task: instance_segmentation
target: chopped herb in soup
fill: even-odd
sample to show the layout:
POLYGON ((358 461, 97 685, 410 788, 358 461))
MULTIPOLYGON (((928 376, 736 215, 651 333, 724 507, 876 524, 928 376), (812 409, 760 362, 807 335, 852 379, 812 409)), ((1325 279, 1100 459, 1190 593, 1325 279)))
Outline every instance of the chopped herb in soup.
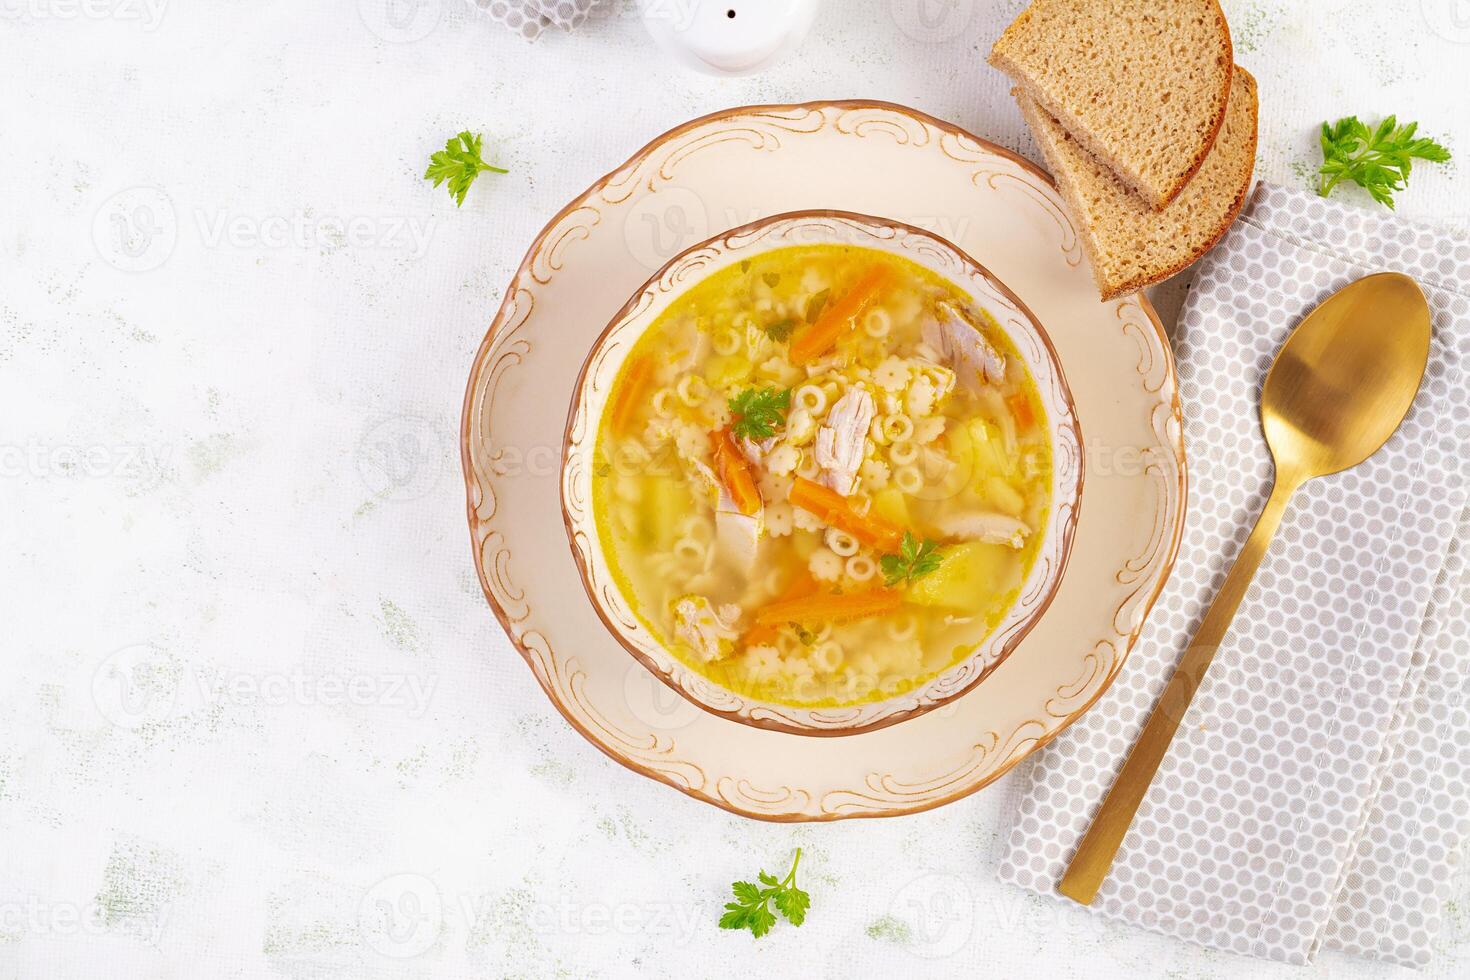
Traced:
POLYGON ((595 518, 613 574, 642 622, 682 661, 717 684, 767 701, 815 707, 855 704, 903 693, 966 657, 1006 615, 1035 559, 1050 504, 1051 456, 1045 414, 1025 365, 999 327, 952 285, 912 262, 877 250, 840 246, 801 246, 772 251, 721 270, 680 296, 642 337, 619 374, 599 428, 593 490, 595 518))

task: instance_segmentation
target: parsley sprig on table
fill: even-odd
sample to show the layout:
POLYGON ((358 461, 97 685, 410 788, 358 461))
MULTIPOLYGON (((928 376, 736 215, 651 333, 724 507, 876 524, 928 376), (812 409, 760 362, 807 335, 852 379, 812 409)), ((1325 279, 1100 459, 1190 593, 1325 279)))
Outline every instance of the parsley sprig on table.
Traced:
POLYGON ((935 571, 943 561, 937 543, 927 539, 921 542, 910 532, 904 532, 899 554, 883 555, 880 560, 880 566, 888 586, 892 586, 901 581, 911 581, 935 571))
POLYGON ((731 427, 732 434, 739 438, 764 439, 774 435, 776 427, 784 422, 785 414, 789 406, 791 393, 789 389, 766 388, 762 389, 751 388, 744 391, 728 401, 729 408, 735 417, 731 427))
POLYGON ((736 900, 726 904, 724 913, 719 922, 720 928, 738 930, 747 929, 757 938, 765 935, 776 921, 775 915, 768 907, 771 903, 794 926, 801 926, 810 905, 810 896, 795 885, 795 877, 802 853, 798 847, 790 870, 783 880, 762 870, 758 874, 759 885, 744 881, 732 882, 732 890, 736 900))
POLYGON ((506 169, 485 163, 482 158, 482 136, 465 131, 447 141, 445 149, 433 154, 424 178, 433 181, 436 188, 447 180, 449 194, 455 198, 457 206, 462 206, 471 185, 481 172, 508 173, 506 169))
POLYGON ((1373 130, 1354 116, 1345 117, 1333 124, 1323 123, 1320 140, 1324 158, 1317 192, 1325 198, 1344 179, 1363 186, 1373 198, 1390 208, 1394 208, 1393 193, 1403 189, 1410 174, 1413 159, 1444 163, 1450 159, 1450 152, 1434 140, 1426 137, 1415 138, 1417 122, 1399 126, 1395 116, 1389 115, 1373 130))

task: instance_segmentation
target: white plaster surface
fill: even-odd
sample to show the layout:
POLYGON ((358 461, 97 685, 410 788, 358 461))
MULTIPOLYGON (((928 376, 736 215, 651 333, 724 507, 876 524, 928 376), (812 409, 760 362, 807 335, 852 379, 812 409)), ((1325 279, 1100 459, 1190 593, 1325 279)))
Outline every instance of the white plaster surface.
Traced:
MULTIPOLYGON (((0 978, 103 977, 895 976, 1208 978, 1379 977, 1410 973, 1329 955, 1301 970, 1216 953, 1120 926, 998 884, 992 874, 1014 805, 1015 778, 924 816, 812 826, 757 824, 699 804, 611 763, 562 723, 495 625, 471 569, 455 435, 469 361, 526 245, 561 204, 655 135, 691 116, 742 103, 867 96, 914 105, 1035 157, 1004 83, 982 57, 1020 0, 829 0, 797 58, 751 79, 720 80, 689 74, 655 52, 630 2, 612 0, 575 33, 524 43, 460 0, 391 1, 327 0, 0 0, 0 978), (730 880, 784 864, 797 845, 813 907, 808 924, 756 940, 714 928, 730 880), (506 176, 484 175, 461 210, 420 178, 429 154, 461 127, 483 132, 506 176)), ((1262 83, 1261 177, 1303 187, 1317 162, 1315 126, 1327 117, 1397 113, 1470 155, 1470 5, 1461 0, 1229 0, 1238 58, 1262 83)), ((1470 230, 1470 175, 1457 163, 1417 171, 1399 209, 1470 230)), ((1470 977, 1470 874, 1461 861, 1431 977, 1470 977)), ((1170 320, 1184 284, 1176 280, 1156 297, 1170 320)))

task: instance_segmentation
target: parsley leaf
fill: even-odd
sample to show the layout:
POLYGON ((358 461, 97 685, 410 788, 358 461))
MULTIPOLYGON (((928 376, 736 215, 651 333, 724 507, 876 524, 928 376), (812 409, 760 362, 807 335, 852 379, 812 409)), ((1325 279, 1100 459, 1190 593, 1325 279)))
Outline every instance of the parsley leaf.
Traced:
POLYGON ((763 329, 766 335, 775 342, 782 343, 788 341, 796 325, 796 320, 787 318, 768 325, 763 329))
POLYGON ((811 646, 816 640, 816 635, 811 631, 797 622, 793 621, 788 624, 793 630, 799 642, 806 646, 811 646))
POLYGON ((447 180, 450 195, 456 199, 457 206, 462 206, 471 185, 481 172, 508 173, 506 169, 487 164, 481 159, 482 136, 465 131, 447 141, 445 149, 434 153, 423 179, 432 180, 436 188, 447 180))
POLYGON ((790 870, 785 879, 779 879, 761 869, 758 875, 759 885, 744 881, 732 882, 732 891, 736 900, 725 905, 725 911, 718 923, 721 929, 749 930, 757 938, 766 934, 777 920, 768 907, 773 902, 778 911, 794 926, 801 926, 811 905, 810 895, 795 885, 795 877, 802 851, 798 847, 790 870))
POLYGON ((808 323, 814 323, 820 315, 830 297, 830 289, 824 289, 810 297, 805 312, 805 318, 808 323))
POLYGON ((936 542, 926 539, 922 543, 910 532, 905 531, 899 554, 883 555, 880 560, 880 566, 889 587, 905 580, 910 581, 931 573, 939 567, 943 559, 936 542))
POLYGON ((1392 194, 1403 189, 1411 171, 1413 159, 1444 163, 1450 159, 1450 152, 1434 140, 1426 137, 1415 138, 1417 123, 1400 126, 1392 114, 1372 130, 1355 116, 1344 117, 1333 124, 1323 123, 1320 138, 1324 161, 1320 168, 1319 195, 1326 197, 1342 180, 1350 180, 1365 188, 1374 199, 1392 209, 1394 205, 1392 194))
POLYGON ((765 388, 761 389, 752 388, 744 391, 727 402, 735 418, 731 427, 732 434, 738 438, 763 439, 774 435, 776 426, 783 422, 790 400, 790 389, 765 388))
POLYGON ((799 927, 803 924, 806 913, 810 906, 810 897, 807 892, 794 888, 779 890, 774 897, 774 903, 779 911, 795 926, 799 927))

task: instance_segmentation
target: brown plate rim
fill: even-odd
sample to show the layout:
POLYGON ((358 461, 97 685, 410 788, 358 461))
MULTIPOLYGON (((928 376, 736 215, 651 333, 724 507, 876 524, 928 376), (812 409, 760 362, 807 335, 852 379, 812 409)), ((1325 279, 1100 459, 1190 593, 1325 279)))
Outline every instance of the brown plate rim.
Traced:
MULTIPOLYGON (((777 823, 806 823, 885 818, 924 812, 952 803, 985 788, 1057 737, 1088 711, 1115 682, 1177 561, 1188 505, 1187 455, 1181 439, 1178 446, 1180 512, 1159 579, 1142 608, 1138 626, 1128 634, 1128 642, 1094 695, 1028 748, 975 785, 911 806, 896 806, 880 811, 833 812, 820 814, 762 813, 744 810, 719 797, 683 784, 612 751, 566 710, 537 677, 552 704, 573 729, 606 756, 626 768, 692 798, 742 817, 777 823)), ((896 113, 955 137, 966 139, 1030 172, 1055 189, 1057 183, 1047 171, 1017 153, 920 110, 881 100, 854 99, 742 105, 710 112, 687 121, 650 140, 619 165, 603 175, 561 208, 534 238, 511 280, 512 285, 530 274, 531 264, 551 233, 589 195, 608 186, 617 175, 642 160, 667 141, 714 121, 743 115, 815 112, 830 108, 846 111, 873 109, 896 113)), ((461 416, 461 460, 466 489, 466 517, 471 532, 472 560, 486 600, 508 639, 535 673, 531 652, 515 636, 507 613, 494 598, 474 540, 476 479, 471 458, 471 412, 480 366, 506 320, 515 290, 509 289, 472 361, 461 416)), ((1177 377, 1173 351, 1161 321, 1145 294, 1138 293, 1139 304, 1160 339, 1170 377, 1177 377)), ((1170 403, 1171 414, 1182 431, 1182 408, 1176 379, 1170 403)))

